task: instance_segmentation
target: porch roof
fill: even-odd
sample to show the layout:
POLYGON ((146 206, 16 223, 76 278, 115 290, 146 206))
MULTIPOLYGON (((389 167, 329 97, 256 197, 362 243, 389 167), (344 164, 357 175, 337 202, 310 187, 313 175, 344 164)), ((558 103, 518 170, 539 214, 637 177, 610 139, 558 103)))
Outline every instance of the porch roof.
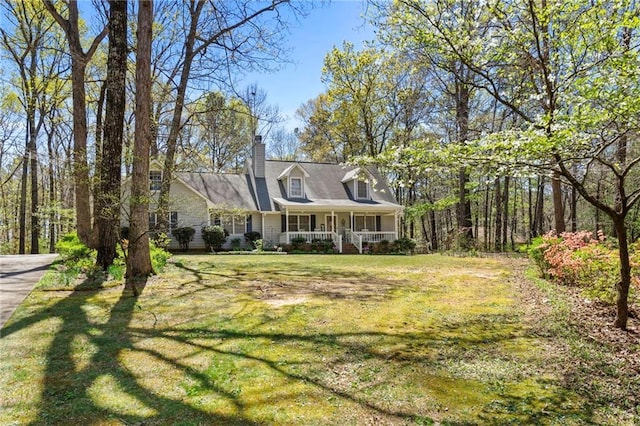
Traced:
POLYGON ((334 211, 339 212, 351 211, 384 212, 388 213, 402 210, 401 206, 397 204, 385 201, 375 201, 371 200, 363 201, 359 201, 344 199, 328 199, 306 200, 290 200, 282 198, 273 198, 274 202, 283 209, 308 210, 334 211))

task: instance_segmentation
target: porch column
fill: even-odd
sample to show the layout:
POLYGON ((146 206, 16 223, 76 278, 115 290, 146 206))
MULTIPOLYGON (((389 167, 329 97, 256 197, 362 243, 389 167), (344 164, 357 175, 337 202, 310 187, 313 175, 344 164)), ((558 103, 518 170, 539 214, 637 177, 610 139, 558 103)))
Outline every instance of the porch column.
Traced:
POLYGON ((398 211, 396 209, 396 211, 393 215, 395 216, 395 220, 393 222, 393 227, 395 228, 394 230, 396 234, 396 239, 400 238, 400 235, 398 235, 398 224, 400 221, 400 215, 398 211))
POLYGON ((354 232, 354 214, 352 210, 350 213, 350 226, 351 232, 354 232))
POLYGON ((285 225, 286 225, 285 229, 286 241, 288 245, 290 243, 289 236, 289 230, 288 232, 289 226, 289 212, 288 208, 285 208, 285 218, 286 216, 285 225))
POLYGON ((334 233, 336 233, 336 226, 335 222, 337 218, 335 218, 335 212, 333 211, 331 211, 331 220, 332 228, 330 231, 334 233))
POLYGON ((398 233, 398 229, 399 215, 397 209, 394 213, 394 230, 396 239, 398 239, 399 238, 398 233))
POLYGON ((262 213, 261 216, 261 235, 264 240, 265 238, 265 221, 266 213, 262 213))

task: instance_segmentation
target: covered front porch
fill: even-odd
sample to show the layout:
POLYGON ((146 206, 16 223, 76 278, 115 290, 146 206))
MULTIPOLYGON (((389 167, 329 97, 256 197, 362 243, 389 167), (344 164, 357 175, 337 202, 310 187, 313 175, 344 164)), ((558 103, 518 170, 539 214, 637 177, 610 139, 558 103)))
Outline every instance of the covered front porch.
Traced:
POLYGON ((333 210, 314 210, 291 208, 287 206, 281 216, 281 231, 279 238, 279 244, 291 244, 294 240, 299 241, 303 240, 309 243, 320 241, 332 241, 336 250, 342 253, 346 244, 353 244, 359 253, 363 253, 366 243, 378 243, 382 241, 392 242, 398 238, 399 211, 395 209, 379 210, 351 209, 347 211, 333 210))

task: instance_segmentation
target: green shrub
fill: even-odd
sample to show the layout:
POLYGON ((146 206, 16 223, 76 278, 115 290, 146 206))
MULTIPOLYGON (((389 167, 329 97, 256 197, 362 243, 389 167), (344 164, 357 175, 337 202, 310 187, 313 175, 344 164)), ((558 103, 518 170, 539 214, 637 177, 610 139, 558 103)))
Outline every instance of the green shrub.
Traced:
POLYGON ((166 234, 167 233, 161 232, 155 232, 150 239, 151 242, 157 247, 167 250, 171 242, 171 237, 166 234))
POLYGON ((393 242, 394 250, 399 253, 411 254, 416 246, 416 242, 412 239, 407 237, 403 237, 398 239, 393 242))
POLYGON ((64 260, 78 261, 85 258, 95 255, 95 250, 91 249, 79 241, 77 233, 73 232, 63 236, 60 241, 56 245, 56 252, 59 253, 64 260))
POLYGON ((192 241, 195 234, 195 229, 191 227, 179 227, 181 228, 176 228, 172 230, 172 235, 179 241, 180 247, 183 251, 187 251, 189 247, 189 243, 192 241))
POLYGON ((546 260, 544 254, 546 250, 551 244, 555 244, 560 240, 556 237, 552 238, 549 236, 540 236, 533 239, 530 246, 528 247, 527 252, 529 258, 533 260, 537 267, 541 277, 544 278, 549 278, 548 272, 551 265, 546 260))
POLYGON ((306 237, 299 236, 291 239, 291 246, 292 250, 301 250, 306 241, 306 237))
POLYGON ((157 272, 160 272, 166 264, 171 254, 161 247, 156 246, 152 241, 150 244, 150 255, 153 269, 157 272))
POLYGON ((390 249, 390 244, 388 240, 382 240, 378 243, 377 247, 378 253, 385 254, 389 253, 390 249))
POLYGON ((221 250, 224 243, 226 239, 229 234, 225 229, 220 226, 216 225, 211 225, 202 227, 202 235, 208 250, 221 250))
POLYGON ((251 231, 244 234, 245 241, 251 244, 252 245, 254 245, 255 241, 256 241, 261 238, 261 236, 260 232, 255 231, 251 231))
POLYGON ((234 251, 239 251, 241 247, 241 239, 239 238, 233 238, 230 243, 231 243, 231 249, 234 251))

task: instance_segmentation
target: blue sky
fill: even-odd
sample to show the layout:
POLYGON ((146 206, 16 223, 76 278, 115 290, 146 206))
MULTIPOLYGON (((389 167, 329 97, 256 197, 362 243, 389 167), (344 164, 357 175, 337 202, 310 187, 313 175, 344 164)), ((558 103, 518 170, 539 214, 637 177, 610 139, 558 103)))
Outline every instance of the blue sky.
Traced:
POLYGON ((358 0, 335 0, 311 10, 306 18, 302 18, 292 29, 290 37, 291 64, 287 64, 279 71, 272 73, 249 74, 243 81, 245 86, 254 83, 261 89, 267 92, 267 103, 279 106, 281 114, 289 119, 282 124, 290 131, 299 124, 294 117, 295 111, 308 100, 314 98, 326 89, 321 80, 321 72, 325 56, 335 46, 340 47, 345 40, 353 43, 356 48, 362 47, 364 41, 375 39, 373 28, 365 23, 362 17, 367 4, 358 0))

